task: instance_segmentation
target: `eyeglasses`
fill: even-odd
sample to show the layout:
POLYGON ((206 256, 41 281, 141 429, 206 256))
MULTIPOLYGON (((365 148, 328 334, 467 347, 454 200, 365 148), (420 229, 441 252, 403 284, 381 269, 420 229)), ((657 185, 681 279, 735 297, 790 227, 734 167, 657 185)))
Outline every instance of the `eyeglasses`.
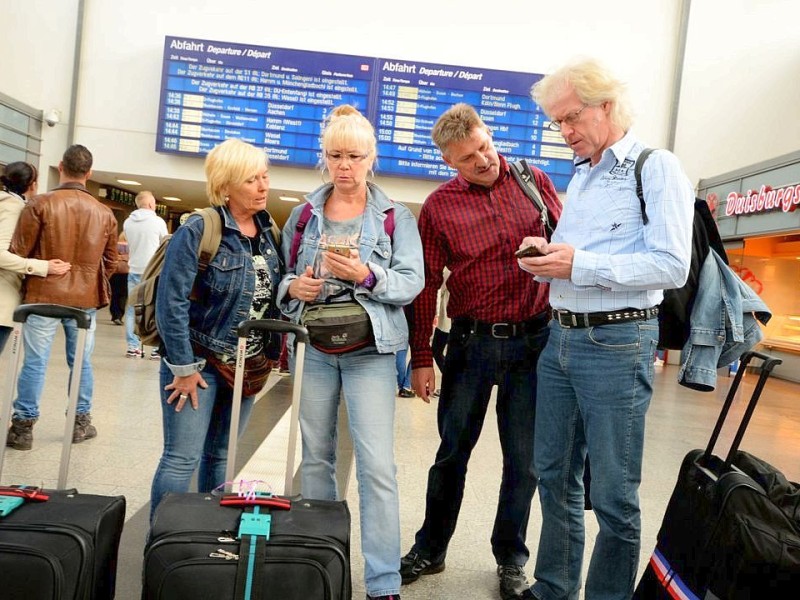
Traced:
POLYGON ((369 155, 369 153, 364 154, 333 152, 326 152, 326 157, 331 163, 338 164, 342 162, 346 159, 351 163, 359 163, 366 159, 369 155))
POLYGON ((566 115, 563 119, 557 120, 551 120, 548 127, 553 131, 561 131, 563 123, 569 126, 574 126, 579 121, 581 113, 590 105, 584 104, 581 108, 566 115))

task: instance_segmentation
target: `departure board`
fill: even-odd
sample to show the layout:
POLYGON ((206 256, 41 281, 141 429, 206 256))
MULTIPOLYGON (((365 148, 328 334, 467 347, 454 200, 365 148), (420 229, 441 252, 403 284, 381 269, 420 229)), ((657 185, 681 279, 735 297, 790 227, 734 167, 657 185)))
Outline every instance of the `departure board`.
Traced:
POLYGON ((376 120, 379 145, 380 168, 393 173, 400 172, 417 177, 450 178, 456 173, 441 160, 441 155, 429 136, 436 119, 452 105, 461 102, 472 105, 492 132, 495 148, 510 161, 523 158, 548 173, 557 189, 565 190, 573 172, 572 151, 564 143, 560 133, 551 131, 545 125, 548 119, 530 96, 530 89, 543 75, 425 63, 380 59, 376 72, 378 83, 378 95, 376 120))
POLYGON ((509 160, 523 158, 548 173, 558 190, 565 190, 573 171, 572 153, 557 132, 548 131, 542 110, 530 99, 530 88, 542 75, 464 67, 183 38, 166 37, 156 147, 157 152, 202 156, 227 138, 238 138, 265 149, 273 164, 316 167, 320 162, 319 137, 325 119, 332 108, 341 104, 353 104, 374 124, 378 140, 378 159, 374 170, 384 175, 447 180, 456 173, 445 165, 429 136, 436 118, 456 102, 472 104, 492 131, 496 149, 509 160))

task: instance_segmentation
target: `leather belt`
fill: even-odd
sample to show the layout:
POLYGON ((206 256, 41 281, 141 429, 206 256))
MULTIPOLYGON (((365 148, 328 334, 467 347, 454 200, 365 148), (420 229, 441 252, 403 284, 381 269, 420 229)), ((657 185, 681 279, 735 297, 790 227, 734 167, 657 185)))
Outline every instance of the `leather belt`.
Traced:
POLYGON ((547 313, 543 313, 526 321, 520 322, 505 322, 489 323, 467 318, 457 318, 453 320, 451 329, 455 328, 468 330, 472 334, 489 336, 498 339, 508 339, 539 332, 546 326, 548 319, 547 313))
POLYGON ((582 328, 601 325, 618 323, 639 320, 647 320, 656 317, 659 311, 658 306, 646 309, 640 309, 628 308, 617 311, 607 312, 577 313, 565 310, 555 309, 552 310, 552 318, 558 322, 563 328, 582 328))

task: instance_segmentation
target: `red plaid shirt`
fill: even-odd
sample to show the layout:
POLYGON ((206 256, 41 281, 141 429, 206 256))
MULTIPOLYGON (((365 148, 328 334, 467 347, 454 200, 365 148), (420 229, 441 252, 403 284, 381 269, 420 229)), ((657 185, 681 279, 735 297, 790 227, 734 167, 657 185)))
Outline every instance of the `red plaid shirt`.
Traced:
MULTIPOLYGON (((449 292, 448 316, 453 319, 464 317, 489 323, 526 321, 548 309, 548 285, 535 282, 531 275, 519 269, 514 253, 525 236, 545 236, 538 211, 516 182, 505 159, 500 155, 500 176, 491 188, 471 184, 459 175, 440 186, 426 200, 421 210, 418 224, 423 246, 425 265, 425 287, 411 305, 410 334, 412 368, 431 367, 433 363, 430 345, 438 291, 442 283, 444 266, 452 271, 447 284, 449 292)), ((549 213, 550 224, 554 229, 561 212, 561 204, 551 180, 540 170, 532 168, 537 186, 549 213)))

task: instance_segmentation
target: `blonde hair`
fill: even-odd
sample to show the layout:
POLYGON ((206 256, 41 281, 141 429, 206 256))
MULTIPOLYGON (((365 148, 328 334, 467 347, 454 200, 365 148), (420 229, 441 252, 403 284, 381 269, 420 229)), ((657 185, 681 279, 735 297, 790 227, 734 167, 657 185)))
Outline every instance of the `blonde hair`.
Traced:
POLYGON ((229 184, 240 184, 254 176, 265 166, 269 168, 269 162, 265 151, 250 144, 237 139, 228 139, 215 147, 207 155, 204 167, 206 178, 206 189, 210 206, 222 206, 226 204, 225 189, 229 184))
POLYGON ((610 121, 625 131, 629 131, 633 121, 632 111, 627 95, 626 85, 597 60, 589 58, 576 59, 534 84, 531 89, 532 99, 540 106, 549 117, 552 106, 570 87, 582 102, 590 106, 597 106, 607 101, 611 103, 610 121))
POLYGON ((332 110, 327 118, 325 126, 321 136, 321 148, 324 155, 328 148, 349 148, 355 146, 366 151, 374 160, 377 152, 377 142, 372 124, 354 107, 350 105, 340 105, 332 110))
POLYGON ((489 129, 472 106, 465 103, 459 103, 454 105, 442 114, 437 120, 431 132, 432 139, 443 155, 451 144, 461 142, 469 138, 474 128, 481 128, 491 134, 489 129))

